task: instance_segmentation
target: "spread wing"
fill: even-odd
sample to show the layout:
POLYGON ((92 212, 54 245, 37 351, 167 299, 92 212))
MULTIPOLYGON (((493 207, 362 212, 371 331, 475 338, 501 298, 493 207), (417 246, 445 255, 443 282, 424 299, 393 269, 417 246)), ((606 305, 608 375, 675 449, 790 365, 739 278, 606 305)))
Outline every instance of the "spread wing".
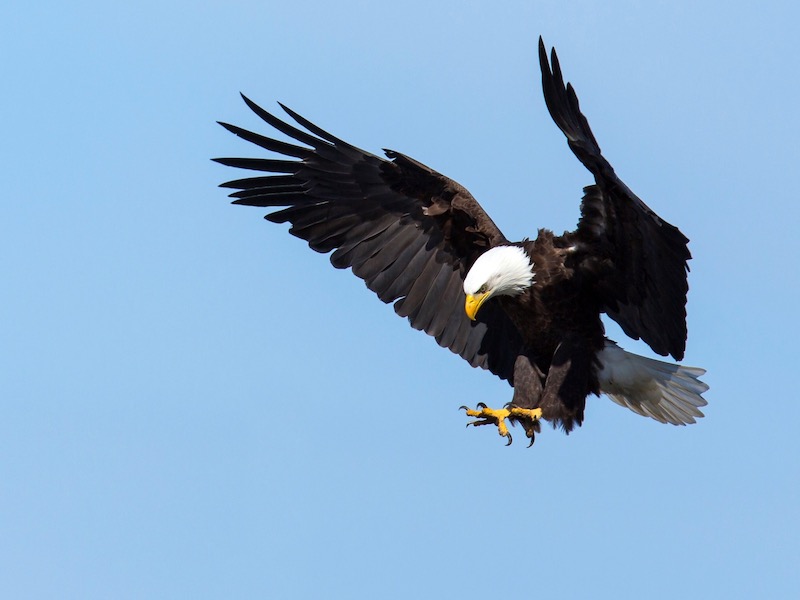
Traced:
POLYGON ((565 85, 555 50, 551 52, 552 71, 543 42, 540 37, 539 53, 545 102, 552 117, 565 136, 572 151, 594 176, 596 184, 585 188, 577 234, 602 249, 602 257, 608 268, 599 288, 605 312, 618 323, 626 334, 635 339, 641 338, 656 352, 662 355, 671 354, 677 361, 683 358, 686 340, 687 261, 691 258, 686 237, 675 227, 662 219, 629 189, 616 175, 612 167, 603 156, 586 119, 580 110, 578 99, 570 83, 565 85))
POLYGON ((214 158, 224 165, 268 173, 264 175, 227 182, 221 187, 234 188, 234 203, 262 207, 286 207, 267 215, 268 221, 291 224, 290 233, 307 241, 311 248, 322 253, 333 252, 330 259, 335 268, 351 268, 384 303, 394 303, 396 314, 408 318, 413 327, 435 337, 437 342, 467 360, 473 366, 485 368, 512 383, 514 362, 522 345, 518 332, 499 306, 485 306, 477 323, 469 320, 464 311, 463 277, 477 257, 488 248, 506 241, 504 236, 467 190, 447 177, 398 152, 386 150, 388 161, 338 139, 284 106, 285 112, 305 130, 280 120, 243 96, 248 106, 271 127, 302 145, 273 139, 223 122, 219 124, 238 136, 282 157, 278 158, 214 158))

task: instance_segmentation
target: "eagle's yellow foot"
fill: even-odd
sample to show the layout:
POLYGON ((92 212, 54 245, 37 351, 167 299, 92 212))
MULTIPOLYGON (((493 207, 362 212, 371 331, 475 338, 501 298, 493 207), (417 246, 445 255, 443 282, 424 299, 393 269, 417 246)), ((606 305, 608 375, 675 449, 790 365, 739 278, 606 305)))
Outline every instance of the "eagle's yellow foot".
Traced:
POLYGON ((525 409, 510 405, 500 409, 489 408, 480 402, 474 410, 464 406, 459 407, 466 411, 467 416, 477 417, 477 420, 469 422, 467 426, 478 426, 490 424, 496 425, 500 436, 508 438, 507 446, 513 442, 512 437, 505 422, 507 418, 512 422, 521 421, 532 444, 537 426, 537 422, 542 416, 542 408, 525 409))

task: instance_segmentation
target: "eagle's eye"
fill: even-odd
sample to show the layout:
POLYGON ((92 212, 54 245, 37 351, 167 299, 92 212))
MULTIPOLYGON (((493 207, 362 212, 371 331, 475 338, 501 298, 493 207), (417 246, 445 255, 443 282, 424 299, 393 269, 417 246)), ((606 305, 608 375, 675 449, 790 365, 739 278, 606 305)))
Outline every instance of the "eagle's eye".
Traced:
POLYGON ((488 288, 487 284, 483 284, 478 290, 477 294, 484 294, 487 292, 488 288))

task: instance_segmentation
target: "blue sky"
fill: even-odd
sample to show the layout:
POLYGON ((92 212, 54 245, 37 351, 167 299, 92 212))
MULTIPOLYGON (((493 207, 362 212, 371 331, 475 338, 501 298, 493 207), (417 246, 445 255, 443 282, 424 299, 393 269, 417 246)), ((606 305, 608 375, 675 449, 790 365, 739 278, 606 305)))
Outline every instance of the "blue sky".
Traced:
MULTIPOLYGON (((795 354, 798 336, 798 162, 800 46, 797 3, 639 2, 460 2, 5 3, 1 9, 4 206, 0 242, 0 595, 10 598, 696 598, 795 597, 800 581, 800 479, 795 354), (339 271, 253 208, 231 207, 217 184, 237 175, 207 159, 255 150, 214 124, 217 119, 257 128, 238 91, 271 108, 277 99, 366 150, 394 147, 467 185, 511 240, 534 234, 537 228, 572 229, 583 186, 591 182, 548 117, 539 88, 536 42, 540 34, 557 50, 602 148, 627 184, 692 239, 687 362, 708 368, 707 417, 694 427, 676 428, 642 418, 601 398, 590 399, 585 426, 568 437, 547 429, 529 451, 521 442, 507 449, 489 429, 467 430, 458 405, 510 400, 508 385, 452 356, 398 318, 349 273, 339 271)), ((647 354, 646 348, 609 329, 627 349, 647 354)))

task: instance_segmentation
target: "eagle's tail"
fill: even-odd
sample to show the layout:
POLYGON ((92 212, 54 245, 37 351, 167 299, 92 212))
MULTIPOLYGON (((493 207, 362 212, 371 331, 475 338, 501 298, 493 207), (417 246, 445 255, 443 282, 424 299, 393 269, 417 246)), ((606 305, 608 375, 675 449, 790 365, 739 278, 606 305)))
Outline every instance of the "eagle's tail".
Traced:
POLYGON ((616 403, 644 416, 650 417, 660 422, 681 425, 693 423, 705 415, 698 409, 708 403, 701 395, 710 388, 698 378, 705 373, 704 369, 679 365, 651 359, 627 352, 610 340, 606 340, 605 348, 598 356, 601 366, 599 374, 600 390, 608 396, 616 403))

